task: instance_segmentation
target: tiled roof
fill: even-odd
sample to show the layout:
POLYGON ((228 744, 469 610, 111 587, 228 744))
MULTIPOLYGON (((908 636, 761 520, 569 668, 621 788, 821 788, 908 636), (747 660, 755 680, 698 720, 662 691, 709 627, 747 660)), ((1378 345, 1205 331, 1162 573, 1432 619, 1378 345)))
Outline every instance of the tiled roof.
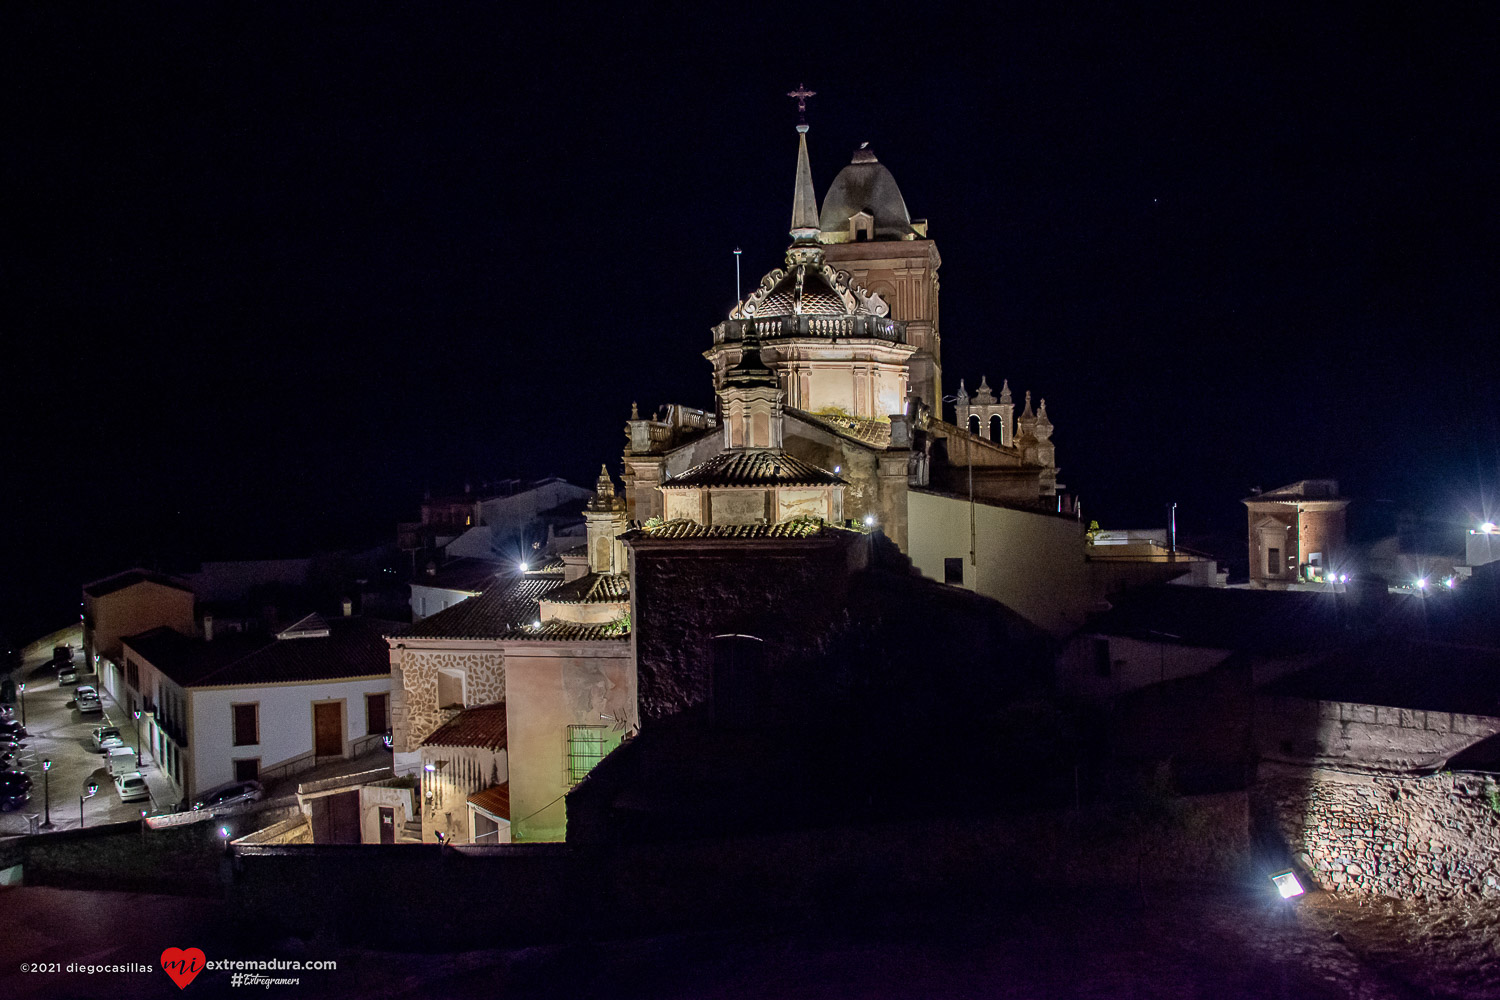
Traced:
POLYGON ((161 574, 142 569, 131 569, 85 585, 83 589, 87 595, 97 598, 113 593, 142 582, 149 582, 190 593, 193 593, 191 586, 183 581, 161 574))
POLYGON ((724 486, 823 486, 843 484, 841 478, 816 466, 778 451, 724 451, 694 468, 661 484, 661 490, 724 486))
POLYGON ((1334 480, 1303 480, 1245 498, 1244 502, 1248 503, 1264 501, 1289 502, 1336 501, 1342 499, 1338 494, 1338 483, 1334 480))
POLYGON ((566 567, 560 555, 552 555, 542 557, 540 561, 527 562, 526 576, 544 575, 560 576, 566 567))
POLYGON ((339 617, 326 621, 327 635, 272 638, 227 634, 210 641, 187 637, 163 627, 124 640, 133 650, 183 687, 247 686, 373 676, 390 673, 389 648, 383 636, 398 633, 404 625, 361 617, 339 617))
POLYGON ((788 408, 789 414, 806 421, 826 428, 842 436, 871 447, 884 449, 890 446, 891 426, 889 419, 858 417, 842 414, 816 413, 788 408))
POLYGON ((411 638, 484 639, 500 638, 516 626, 534 621, 538 614, 538 599, 561 584, 561 577, 549 574, 529 574, 498 581, 478 596, 461 601, 414 624, 405 632, 405 636, 411 638))
POLYGON ((504 749, 507 745, 506 707, 504 701, 464 709, 428 736, 422 743, 422 747, 455 747, 497 749, 504 749))
POLYGON ((690 520, 682 519, 644 526, 637 530, 648 537, 674 539, 699 538, 757 539, 770 538, 781 539, 814 537, 826 530, 826 524, 814 518, 800 518, 772 525, 764 524, 742 525, 718 525, 706 526, 690 520))
POLYGON ((510 811, 510 798, 508 781, 472 794, 467 798, 468 802, 494 816, 508 820, 511 818, 510 811))
POLYGON ((629 600, 629 577, 622 574, 606 574, 590 573, 545 594, 547 602, 584 604, 625 602, 629 600))
POLYGON ((551 619, 534 626, 518 626, 497 637, 501 639, 525 641, 553 641, 562 642, 611 640, 628 641, 629 635, 628 628, 621 622, 590 624, 575 623, 558 619, 551 619))
POLYGON ((558 555, 559 559, 563 559, 569 557, 586 557, 588 549, 587 542, 562 551, 558 555))

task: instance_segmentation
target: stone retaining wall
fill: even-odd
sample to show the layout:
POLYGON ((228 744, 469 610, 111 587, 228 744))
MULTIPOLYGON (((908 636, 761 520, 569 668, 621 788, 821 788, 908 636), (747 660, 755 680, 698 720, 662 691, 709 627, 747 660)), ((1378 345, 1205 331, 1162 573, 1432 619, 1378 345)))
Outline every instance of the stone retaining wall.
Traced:
POLYGON ((1257 819, 1278 834, 1322 889, 1333 891, 1399 897, 1450 898, 1460 896, 1500 897, 1500 817, 1495 776, 1469 773, 1441 773, 1423 776, 1376 776, 1263 763, 1255 796, 1257 819))

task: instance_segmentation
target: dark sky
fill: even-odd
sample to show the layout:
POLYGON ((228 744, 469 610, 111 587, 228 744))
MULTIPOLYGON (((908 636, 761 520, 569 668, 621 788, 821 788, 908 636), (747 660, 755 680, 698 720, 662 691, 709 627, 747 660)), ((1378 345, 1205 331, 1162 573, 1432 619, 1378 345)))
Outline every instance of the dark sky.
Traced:
POLYGON ((717 4, 662 13, 578 5, 521 17, 512 5, 232 4, 72 8, 52 2, 10 7, 5 16, 6 374, 7 621, 62 620, 81 580, 134 562, 301 554, 314 546, 385 540, 423 493, 476 478, 557 474, 588 482, 603 460, 617 471, 629 402, 712 404, 703 349, 734 296, 733 247, 743 246, 746 287, 778 262, 786 241, 795 156, 793 85, 812 87, 810 153, 820 196, 858 142, 870 141, 941 248, 945 378, 1003 378, 1048 399, 1063 480, 1107 527, 1155 524, 1173 499, 1185 532, 1235 535, 1249 488, 1331 475, 1362 501, 1409 504, 1458 524, 1494 502, 1500 423, 1497 413, 1497 13, 1483 3, 1312 13, 1299 6, 1198 4, 1173 12, 1008 12, 949 18, 922 5, 768 8, 732 18, 717 4))

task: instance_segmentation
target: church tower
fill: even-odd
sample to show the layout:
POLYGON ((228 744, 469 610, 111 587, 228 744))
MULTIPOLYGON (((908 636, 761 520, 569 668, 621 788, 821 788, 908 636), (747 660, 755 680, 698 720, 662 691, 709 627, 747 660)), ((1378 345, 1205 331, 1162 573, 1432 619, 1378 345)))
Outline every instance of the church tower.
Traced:
POLYGON ((789 245, 783 267, 772 270, 714 331, 714 346, 704 353, 714 367, 715 389, 723 388, 727 373, 742 359, 747 331, 753 325, 759 337, 761 362, 776 376, 788 408, 819 414, 831 414, 882 422, 906 411, 909 371, 913 352, 904 323, 892 320, 887 302, 844 271, 831 267, 826 258, 808 159, 806 123, 798 124, 799 141, 789 245))
POLYGON ((894 177, 865 143, 836 177, 825 198, 820 218, 820 237, 827 261, 889 304, 891 318, 905 323, 908 344, 915 350, 909 361, 910 391, 939 413, 942 394, 938 269, 942 261, 935 242, 928 237, 927 219, 912 219, 894 177))

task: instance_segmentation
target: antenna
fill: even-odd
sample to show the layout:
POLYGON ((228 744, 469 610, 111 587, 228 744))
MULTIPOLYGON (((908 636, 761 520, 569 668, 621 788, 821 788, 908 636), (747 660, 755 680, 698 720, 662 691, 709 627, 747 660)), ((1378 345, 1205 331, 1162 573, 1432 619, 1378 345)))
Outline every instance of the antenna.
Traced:
POLYGON ((736 282, 736 302, 742 301, 741 300, 740 262, 742 251, 740 248, 736 247, 733 252, 735 256, 736 282))

